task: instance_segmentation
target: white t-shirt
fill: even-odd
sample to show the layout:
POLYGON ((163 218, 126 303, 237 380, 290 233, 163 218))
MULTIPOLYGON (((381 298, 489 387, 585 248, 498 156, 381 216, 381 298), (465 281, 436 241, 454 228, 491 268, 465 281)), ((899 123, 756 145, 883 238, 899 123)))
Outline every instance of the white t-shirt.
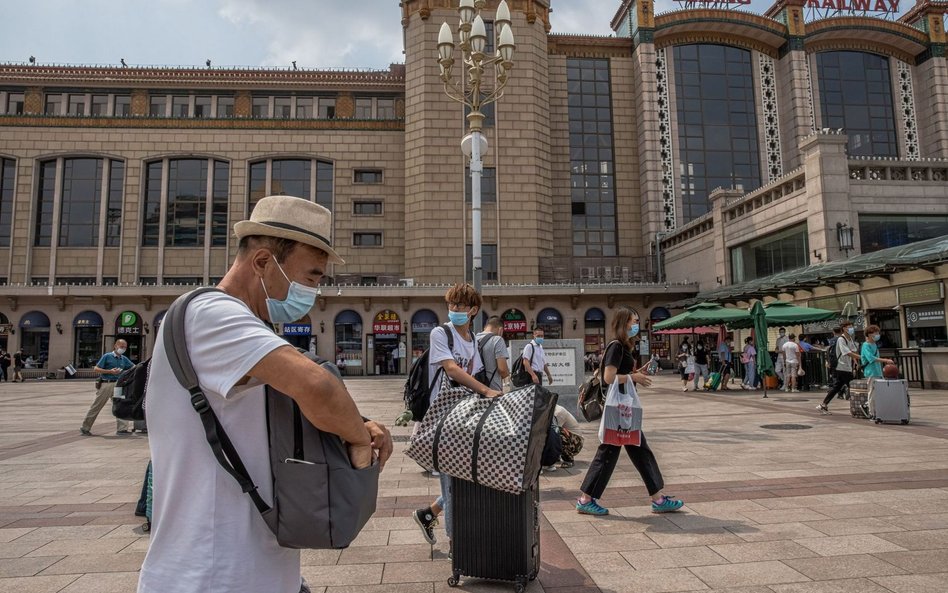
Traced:
POLYGON ((580 430, 580 425, 574 416, 564 407, 556 404, 554 414, 558 425, 572 432, 576 432, 580 430))
POLYGON ((442 380, 445 375, 443 371, 436 381, 435 376, 442 367, 441 362, 447 360, 454 359, 457 364, 469 374, 474 375, 484 367, 477 350, 476 345, 472 332, 470 341, 463 340, 452 323, 450 329, 453 334, 453 350, 449 350, 444 325, 431 331, 429 337, 429 380, 434 382, 431 392, 430 400, 432 404, 440 392, 442 380))
POLYGON ((789 364, 795 364, 799 363, 799 359, 798 354, 799 350, 799 346, 794 342, 787 340, 782 347, 782 350, 785 356, 786 362, 789 364))
MULTIPOLYGON (((301 585, 300 551, 280 547, 248 495, 242 492, 236 480, 218 464, 205 437, 203 426, 186 390, 176 381, 163 346, 163 335, 170 323, 163 323, 158 333, 147 388, 149 440, 153 465, 153 514, 150 546, 141 571, 138 593, 206 593, 213 590, 230 593, 298 593, 301 585)), ((288 343, 275 334, 238 299, 218 293, 197 296, 189 305, 186 314, 186 343, 195 370, 211 406, 234 445, 264 500, 273 500, 263 385, 255 381, 236 388, 236 384, 266 355, 288 343)))
POLYGON ((532 341, 525 345, 520 356, 530 362, 532 354, 532 361, 530 365, 535 372, 543 372, 546 364, 545 361, 545 354, 542 346, 537 345, 535 341, 532 341))
POLYGON ((777 338, 775 346, 778 355, 785 354, 784 347, 789 340, 788 336, 782 335, 777 338))
POLYGON ((853 360, 848 354, 853 352, 855 344, 850 342, 846 337, 841 336, 836 342, 838 360, 836 370, 852 373, 853 371, 853 360))

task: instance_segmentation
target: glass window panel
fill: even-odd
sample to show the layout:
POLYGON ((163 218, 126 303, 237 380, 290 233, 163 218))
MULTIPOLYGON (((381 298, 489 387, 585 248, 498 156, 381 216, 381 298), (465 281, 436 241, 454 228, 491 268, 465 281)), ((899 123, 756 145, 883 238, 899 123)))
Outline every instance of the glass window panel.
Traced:
POLYGON ((208 96, 195 96, 194 117, 199 118, 206 118, 211 116, 212 97, 208 96))
POLYGON ((159 246, 161 193, 162 189, 161 185, 163 166, 161 160, 147 164, 146 172, 144 215, 142 229, 142 246, 159 246))
POLYGON ((181 118, 185 118, 190 117, 190 107, 189 105, 190 101, 188 96, 172 96, 172 117, 181 118))
MULTIPOLYGON (((395 119, 395 99, 383 99, 381 98, 377 100, 377 119, 395 119)), ((494 104, 488 104, 492 106, 494 104)))
POLYGON ((91 103, 90 114, 94 116, 102 116, 107 115, 109 99, 108 95, 93 95, 91 103))
POLYGON ((85 114, 86 98, 85 94, 71 94, 69 97, 69 101, 67 113, 74 116, 81 116, 85 114))
POLYGON ((9 93, 7 97, 7 114, 16 115, 24 113, 24 93, 9 93))
POLYGON ((252 117, 257 118, 270 118, 270 110, 269 105, 270 101, 270 97, 252 97, 252 117))
POLYGON ((129 95, 116 95, 114 99, 113 116, 126 117, 131 115, 131 99, 129 95))
POLYGON ((11 230, 13 205, 15 176, 16 171, 15 166, 16 162, 11 159, 0 159, 0 247, 9 247, 11 230))
POLYGON ((867 52, 847 51, 817 53, 817 69, 820 92, 820 109, 827 127, 842 128, 849 138, 849 154, 853 156, 879 156, 898 157, 898 152, 895 141, 895 119, 892 103, 888 58, 867 52))
POLYGON ((354 117, 357 119, 373 119, 373 98, 356 98, 355 103, 355 113, 354 117))
POLYGON ((167 99, 166 96, 160 95, 162 96, 151 96, 149 99, 149 115, 153 117, 162 117, 166 116, 166 103, 167 99))
POLYGON ((214 161, 214 174, 212 190, 212 199, 211 246, 226 246, 228 233, 229 175, 229 164, 222 161, 214 161))
POLYGON ((175 247, 179 246, 196 247, 204 245, 204 230, 206 222, 206 207, 208 168, 208 161, 204 159, 176 159, 170 161, 167 193, 168 199, 166 220, 165 243, 166 247, 175 247))
POLYGON ((336 98, 319 97, 318 100, 318 117, 321 119, 335 119, 335 112, 336 98))
MULTIPOLYGON (((484 167, 481 178, 481 203, 492 202, 496 202, 497 197, 496 178, 496 168, 490 167, 484 167)), ((465 171, 465 195, 467 202, 472 202, 472 194, 470 172, 469 166, 465 171)))
POLYGON ((273 117, 280 119, 288 119, 291 117, 292 107, 292 97, 274 97, 274 110, 273 117))
POLYGON ((230 96, 219 96, 217 99, 217 117, 234 117, 234 110, 235 98, 230 96))
POLYGON ((249 195, 248 199, 249 207, 249 211, 252 212, 254 207, 258 200, 266 196, 266 172, 267 162, 264 161, 250 164, 249 179, 249 195))
POLYGON ((60 94, 47 94, 46 97, 44 113, 47 115, 61 115, 62 113, 63 96, 60 94))
POLYGON ((312 160, 273 160, 272 165, 272 175, 270 195, 289 195, 310 200, 310 185, 312 160))
POLYGON ((41 162, 36 209, 36 214, 34 246, 47 247, 51 245, 54 197, 57 168, 56 160, 41 162))
POLYGON ((110 175, 106 208, 106 226, 105 247, 116 247, 120 244, 124 186, 124 165, 123 161, 111 160, 110 175))
POLYGON ((296 97, 296 119, 312 119, 314 112, 314 98, 310 97, 296 97))
POLYGON ((316 161, 317 173, 316 203, 323 206, 332 211, 334 204, 334 163, 322 161, 316 161))

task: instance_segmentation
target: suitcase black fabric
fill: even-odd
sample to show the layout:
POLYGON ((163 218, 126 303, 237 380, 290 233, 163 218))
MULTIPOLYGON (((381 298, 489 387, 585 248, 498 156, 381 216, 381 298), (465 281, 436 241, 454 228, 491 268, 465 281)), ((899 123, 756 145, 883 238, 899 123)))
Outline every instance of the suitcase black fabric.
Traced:
POLYGON ((514 582, 517 593, 524 591, 528 582, 536 578, 540 564, 539 497, 539 484, 535 481, 531 487, 521 494, 516 495, 478 485, 466 480, 452 478, 453 530, 452 548, 453 574, 448 583, 451 587, 459 585, 461 576, 514 582))

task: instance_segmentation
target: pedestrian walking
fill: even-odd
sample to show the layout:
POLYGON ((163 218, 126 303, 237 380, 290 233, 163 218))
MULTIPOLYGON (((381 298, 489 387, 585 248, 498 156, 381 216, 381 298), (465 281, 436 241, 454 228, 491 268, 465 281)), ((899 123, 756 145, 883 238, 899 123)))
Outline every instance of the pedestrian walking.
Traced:
POLYGON ((732 372, 733 358, 733 336, 729 334, 718 346, 718 354, 721 367, 720 371, 721 381, 720 385, 722 390, 729 390, 728 386, 732 372))
MULTIPOLYGON (((501 390, 494 390, 473 378, 483 367, 474 336, 471 331, 471 321, 480 311, 482 303, 481 295, 469 284, 455 284, 445 294, 450 324, 431 331, 429 335, 429 369, 428 376, 432 381, 430 400, 433 405, 441 390, 442 376, 446 375, 454 384, 463 386, 485 397, 496 397, 502 395, 501 390), (453 332, 450 348, 447 331, 453 332)), ((430 506, 417 509, 412 516, 421 529, 425 540, 430 544, 436 543, 434 528, 438 523, 438 518, 443 512, 448 539, 452 537, 452 514, 451 477, 443 473, 439 473, 441 494, 430 506)))
POLYGON ((709 378, 709 351, 703 339, 699 338, 696 342, 694 350, 694 390, 703 389, 704 384, 709 378))
POLYGON ((13 358, 13 370, 14 368, 13 382, 23 382, 24 380, 21 372, 24 366, 24 357, 22 347, 14 353, 13 358))
POLYGON ((855 367, 861 356, 856 352, 857 348, 854 338, 855 330, 851 322, 842 322, 840 327, 841 335, 836 341, 835 347, 837 362, 835 370, 835 380, 833 385, 822 402, 817 408, 822 414, 829 414, 828 405, 836 395, 842 393, 843 389, 847 388, 854 377, 855 367))
POLYGON ((744 390, 752 390, 756 388, 756 362, 757 352, 754 346, 754 342, 752 337, 746 337, 742 353, 741 360, 744 365, 745 372, 745 376, 741 386, 744 390))
MULTIPOLYGON (((633 366, 631 339, 639 333, 639 318, 635 312, 624 308, 617 313, 612 326, 615 341, 607 350, 602 361, 604 385, 609 385, 617 380, 624 384, 630 376, 635 383, 645 387, 651 386, 651 378, 642 373, 636 372, 633 366)), ((577 512, 597 516, 606 515, 610 512, 599 503, 618 461, 622 447, 601 443, 581 485, 581 493, 575 504, 577 512)), ((662 493, 664 481, 655 456, 642 432, 640 446, 626 445, 625 450, 644 482, 651 500, 651 512, 658 513, 677 511, 683 506, 683 501, 662 493)))
POLYGON ((0 381, 8 381, 9 377, 9 370, 12 363, 12 359, 10 353, 4 350, 0 350, 0 381))
POLYGON ((550 384, 553 380, 551 372, 545 358, 545 353, 542 346, 544 342, 544 330, 537 328, 533 330, 533 340, 524 346, 521 356, 523 360, 523 367, 530 375, 532 382, 537 385, 542 385, 542 373, 545 372, 550 384))
POLYGON ((488 319, 483 332, 476 335, 478 353, 483 363, 483 376, 486 385, 495 391, 502 392, 504 382, 511 376, 508 363, 509 353, 503 339, 503 325, 500 316, 493 316, 488 319))
POLYGON ((860 363, 863 370, 863 376, 868 379, 878 379, 883 377, 883 364, 895 364, 894 360, 887 358, 880 358, 879 353, 878 344, 881 339, 881 328, 877 325, 871 325, 866 328, 865 334, 866 338, 860 349, 860 363))
MULTIPOLYGON (((333 227, 330 211, 311 201, 288 196, 272 196, 259 199, 248 221, 238 222, 233 229, 238 241, 235 259, 217 288, 193 298, 183 314, 189 358, 206 397, 204 401, 224 428, 263 501, 270 503, 273 497, 266 400, 267 386, 292 398, 303 416, 322 431, 339 436, 346 444, 350 464, 357 469, 369 468, 376 457, 381 470, 393 449, 390 435, 383 425, 365 420, 343 384, 335 375, 315 363, 272 331, 272 324, 291 323, 311 312, 318 294, 317 287, 330 263, 343 264, 329 242, 333 227)), ((138 593, 293 593, 310 591, 301 578, 300 550, 281 547, 251 498, 217 460, 188 391, 178 382, 164 346, 164 334, 174 329, 167 322, 158 329, 147 386, 147 410, 153 474, 153 509, 150 545, 139 576, 138 593)), ((311 504, 329 507, 327 496, 315 496, 311 504)))
POLYGON ((778 337, 775 343, 773 355, 775 356, 774 361, 774 371, 780 382, 779 387, 785 391, 787 383, 786 378, 786 358, 784 354, 783 347, 788 342, 788 337, 784 326, 778 329, 778 337))
POLYGON ((679 348, 677 357, 682 385, 682 391, 687 393, 689 381, 693 378, 694 370, 694 358, 692 352, 691 344, 689 343, 688 338, 684 338, 679 348))
MULTIPOLYGON (((113 351, 104 354, 95 365, 94 371, 100 375, 96 382, 96 396, 80 428, 80 434, 91 437, 91 428, 102 408, 111 401, 118 376, 125 370, 133 367, 134 363, 124 355, 127 349, 127 344, 125 340, 119 339, 115 341, 113 351)), ((123 436, 131 434, 128 421, 116 418, 116 435, 123 436)))

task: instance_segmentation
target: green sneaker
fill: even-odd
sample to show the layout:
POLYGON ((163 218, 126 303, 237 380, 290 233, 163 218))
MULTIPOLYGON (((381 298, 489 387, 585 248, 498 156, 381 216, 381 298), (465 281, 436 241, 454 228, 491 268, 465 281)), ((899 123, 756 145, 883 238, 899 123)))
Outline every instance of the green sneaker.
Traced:
POLYGON ((598 516, 608 515, 610 511, 598 504, 596 500, 592 499, 588 502, 582 504, 577 498, 576 505, 577 513, 598 516))
POLYGON ((674 497, 663 495, 662 499, 659 502, 653 501, 651 507, 653 513, 660 513, 675 512, 682 508, 684 503, 680 500, 675 500, 674 497))

